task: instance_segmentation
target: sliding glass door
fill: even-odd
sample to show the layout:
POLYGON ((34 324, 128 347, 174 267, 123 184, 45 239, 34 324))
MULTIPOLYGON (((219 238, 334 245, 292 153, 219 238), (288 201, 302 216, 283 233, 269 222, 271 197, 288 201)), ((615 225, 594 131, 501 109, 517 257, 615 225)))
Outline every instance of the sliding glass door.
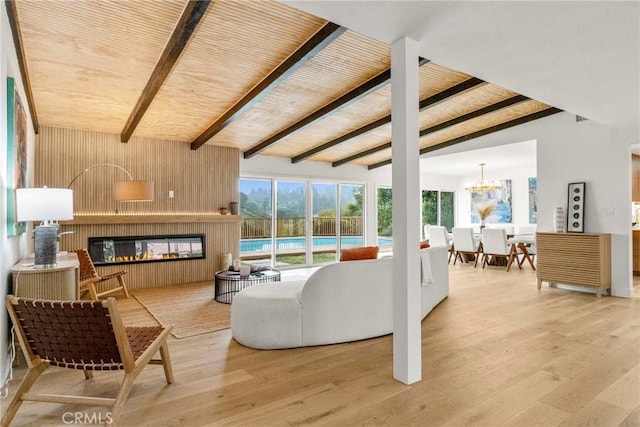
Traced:
POLYGON ((438 225, 446 227, 449 232, 451 232, 454 225, 454 192, 450 191, 424 190, 422 192, 422 225, 438 225))
POLYGON ((337 261, 341 247, 364 246, 364 186, 359 184, 346 184, 288 180, 240 179, 241 202, 240 211, 243 218, 241 236, 241 259, 247 263, 272 266, 279 268, 319 264, 337 261))
POLYGON ((256 265, 271 266, 272 253, 274 248, 272 244, 273 228, 272 218, 273 214, 273 184, 271 180, 257 179, 241 179, 240 184, 240 213, 243 218, 241 225, 241 232, 240 251, 242 259, 256 265))
POLYGON ((276 181, 276 238, 275 253, 276 265, 282 264, 289 265, 307 265, 306 256, 307 241, 306 224, 306 204, 307 200, 306 193, 306 183, 297 181, 276 181))
POLYGON ((338 228, 336 227, 337 221, 337 184, 329 183, 312 183, 312 239, 312 264, 318 264, 337 260, 337 246, 338 228))
POLYGON ((341 248, 364 246, 364 225, 363 216, 364 208, 363 201, 364 185, 340 184, 340 228, 339 226, 341 248))

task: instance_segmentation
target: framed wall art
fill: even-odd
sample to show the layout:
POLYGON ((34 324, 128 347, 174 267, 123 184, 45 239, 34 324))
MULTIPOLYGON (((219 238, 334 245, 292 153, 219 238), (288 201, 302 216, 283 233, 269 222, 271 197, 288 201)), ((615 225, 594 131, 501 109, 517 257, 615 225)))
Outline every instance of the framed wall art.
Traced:
POLYGON ((580 182, 576 183, 568 183, 568 195, 567 218, 567 232, 584 232, 584 211, 585 189, 585 182, 580 182))
POLYGON ((484 203, 491 202, 495 204, 495 208, 486 220, 486 222, 497 223, 508 223, 512 222, 512 191, 511 180, 500 180, 500 188, 493 190, 472 190, 470 195, 471 201, 471 223, 481 223, 481 219, 478 214, 475 207, 480 203, 484 203))
POLYGON ((15 79, 9 76, 7 79, 7 230, 8 236, 13 236, 21 234, 26 231, 26 222, 17 222, 16 211, 16 188, 26 188, 27 182, 27 116, 18 92, 15 87, 15 79))

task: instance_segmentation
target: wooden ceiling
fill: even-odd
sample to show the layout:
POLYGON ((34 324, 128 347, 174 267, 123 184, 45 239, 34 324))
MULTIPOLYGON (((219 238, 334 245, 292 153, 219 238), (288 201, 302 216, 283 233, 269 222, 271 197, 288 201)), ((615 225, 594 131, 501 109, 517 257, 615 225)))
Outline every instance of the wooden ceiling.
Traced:
MULTIPOLYGON (((291 158, 291 162, 312 161, 330 162, 336 167, 351 163, 374 168, 391 163, 390 46, 274 1, 202 1, 170 0, 77 1, 72 2, 19 0, 5 2, 36 128, 40 125, 120 134, 124 143, 133 135, 186 142, 195 150, 205 144, 238 147, 247 159, 259 154, 291 158)), ((448 69, 425 58, 415 58, 420 67, 420 140, 421 154, 556 113, 560 110, 458 71, 448 69)))

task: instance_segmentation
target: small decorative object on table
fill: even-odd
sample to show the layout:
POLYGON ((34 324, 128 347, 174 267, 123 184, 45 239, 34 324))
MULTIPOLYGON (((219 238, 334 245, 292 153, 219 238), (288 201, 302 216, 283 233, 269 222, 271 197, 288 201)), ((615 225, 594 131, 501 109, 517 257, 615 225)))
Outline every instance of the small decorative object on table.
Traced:
POLYGON ((480 227, 482 230, 485 226, 485 221, 491 214, 494 210, 496 206, 495 201, 490 200, 488 201, 478 202, 475 206, 476 211, 480 219, 480 227))
POLYGON ((554 212, 554 232, 564 232, 565 217, 564 210, 562 207, 555 207, 554 212))
POLYGON ((239 203, 237 202, 231 202, 230 205, 230 211, 231 215, 238 215, 239 213, 239 203))
POLYGON ((227 215, 228 213, 228 208, 224 207, 220 207, 219 210, 219 214, 223 215, 227 215))

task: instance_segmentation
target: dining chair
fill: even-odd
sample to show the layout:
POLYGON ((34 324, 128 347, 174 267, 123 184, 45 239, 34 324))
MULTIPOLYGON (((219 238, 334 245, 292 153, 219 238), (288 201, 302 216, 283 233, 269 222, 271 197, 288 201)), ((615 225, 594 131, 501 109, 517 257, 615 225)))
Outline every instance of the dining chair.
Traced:
POLYGON ((519 268, 522 269, 518 256, 518 252, 514 243, 510 244, 507 241, 507 237, 506 230, 502 228, 485 228, 482 232, 483 255, 482 266, 483 268, 490 263, 497 264, 497 259, 506 259, 506 271, 509 271, 512 264, 515 261, 519 268))
POLYGON ((429 228, 433 226, 430 224, 425 224, 423 227, 424 240, 429 240, 429 228))
POLYGON ((145 327, 125 327, 118 311, 115 298, 111 297, 106 300, 63 301, 33 300, 7 295, 4 300, 28 366, 28 370, 0 422, 0 426, 9 426, 23 401, 58 403, 75 405, 104 406, 109 408, 109 416, 104 418, 109 425, 118 425, 118 420, 135 379, 148 364, 163 364, 166 381, 169 385, 174 381, 167 341, 172 327, 155 326, 145 327), (124 377, 120 384, 115 398, 104 397, 102 391, 99 396, 41 393, 30 392, 36 381, 49 366, 82 370, 87 380, 93 377, 93 371, 124 371, 124 377), (157 353, 161 355, 159 359, 154 357, 157 353))
POLYGON ((429 243, 430 247, 441 247, 443 246, 448 248, 449 255, 448 260, 449 264, 453 253, 453 248, 451 240, 449 238, 447 229, 443 226, 428 226, 429 243))
POLYGON ((72 250, 77 254, 80 266, 79 270, 80 280, 80 293, 88 292, 90 298, 96 300, 103 296, 122 291, 127 299, 129 297, 129 293, 124 280, 123 276, 128 271, 124 270, 102 276, 99 276, 96 270, 88 251, 85 249, 72 250), (98 292, 96 285, 116 278, 118 282, 118 286, 113 288, 98 292))
POLYGON ((475 241, 474 236, 473 228, 469 227, 455 227, 452 229, 453 239, 453 247, 455 252, 454 259, 454 265, 459 258, 461 262, 469 262, 468 257, 469 255, 473 255, 475 259, 474 266, 476 268, 480 254, 483 249, 482 243, 475 241))

